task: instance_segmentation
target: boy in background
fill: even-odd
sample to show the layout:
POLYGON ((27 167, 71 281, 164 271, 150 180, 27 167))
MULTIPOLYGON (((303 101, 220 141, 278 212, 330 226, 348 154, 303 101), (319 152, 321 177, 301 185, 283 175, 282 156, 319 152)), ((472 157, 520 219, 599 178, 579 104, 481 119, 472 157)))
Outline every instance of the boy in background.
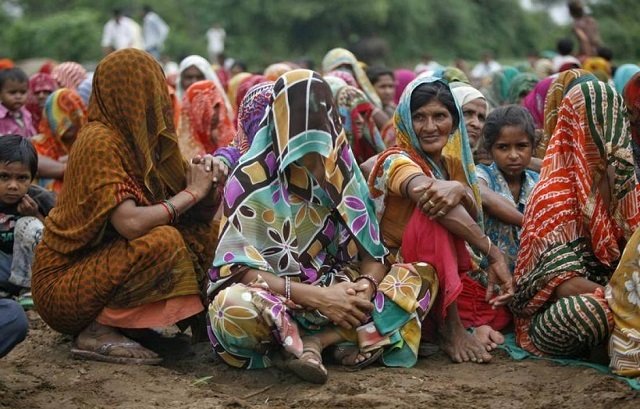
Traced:
POLYGON ((29 138, 36 134, 31 115, 25 106, 28 92, 28 76, 19 68, 11 68, 0 71, 0 136, 11 134, 18 135, 29 138))

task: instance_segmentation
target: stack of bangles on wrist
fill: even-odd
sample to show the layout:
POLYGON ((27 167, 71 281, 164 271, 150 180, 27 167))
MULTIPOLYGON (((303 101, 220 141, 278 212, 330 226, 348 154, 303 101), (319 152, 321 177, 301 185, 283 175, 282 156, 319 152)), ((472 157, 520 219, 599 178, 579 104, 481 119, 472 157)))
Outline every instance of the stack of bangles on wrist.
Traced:
POLYGON ((178 213, 176 207, 168 200, 163 200, 163 201, 159 203, 163 206, 167 213, 169 217, 169 224, 173 224, 177 221, 178 217, 178 213))
POLYGON ((373 295, 374 298, 378 291, 378 282, 375 278, 368 274, 363 274, 365 275, 361 275, 354 280, 354 282, 356 282, 362 280, 366 280, 374 287, 373 295))
POLYGON ((285 297, 287 301, 291 300, 291 279, 289 276, 285 276, 285 297))

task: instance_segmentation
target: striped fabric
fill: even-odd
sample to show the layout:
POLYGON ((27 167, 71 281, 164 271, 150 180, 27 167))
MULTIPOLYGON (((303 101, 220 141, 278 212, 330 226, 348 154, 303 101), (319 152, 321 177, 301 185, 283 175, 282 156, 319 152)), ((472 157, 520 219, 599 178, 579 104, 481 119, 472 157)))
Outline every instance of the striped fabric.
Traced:
POLYGON ((534 317, 529 332, 530 339, 537 349, 544 354, 555 356, 580 357, 588 354, 591 349, 607 340, 613 326, 613 317, 602 295, 589 294, 562 298, 553 304, 543 312, 534 317))
POLYGON ((585 82, 569 91, 561 104, 557 123, 544 160, 539 182, 532 192, 524 217, 520 251, 515 271, 516 291, 512 307, 516 317, 517 340, 520 346, 535 354, 543 354, 529 339, 529 329, 535 316, 547 308, 558 285, 574 277, 584 277, 593 281, 603 283, 612 269, 616 266, 621 254, 619 242, 629 237, 640 223, 640 212, 638 205, 640 190, 636 183, 630 145, 630 133, 622 98, 608 84, 597 82, 585 82), (609 181, 610 205, 606 206, 598 185, 605 172, 609 181))
POLYGON ((581 77, 585 81, 597 81, 596 77, 584 70, 578 69, 572 69, 563 72, 558 75, 551 85, 547 93, 544 108, 544 115, 543 134, 536 149, 536 157, 540 158, 544 158, 547 147, 556 127, 558 119, 558 113, 562 102, 565 96, 581 77))

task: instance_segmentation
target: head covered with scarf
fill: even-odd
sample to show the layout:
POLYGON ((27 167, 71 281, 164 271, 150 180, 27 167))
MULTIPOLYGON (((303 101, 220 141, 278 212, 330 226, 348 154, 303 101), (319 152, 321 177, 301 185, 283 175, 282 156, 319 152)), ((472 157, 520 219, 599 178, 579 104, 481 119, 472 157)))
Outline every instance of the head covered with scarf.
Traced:
POLYGON ((50 74, 42 73, 36 73, 29 78, 29 87, 27 99, 25 106, 30 113, 31 113, 34 126, 37 129, 41 120, 43 107, 40 104, 38 94, 43 92, 50 94, 58 88, 57 83, 50 74))
POLYGON ((629 81, 636 73, 640 72, 640 67, 636 64, 624 64, 616 69, 613 79, 614 84, 617 92, 622 94, 624 90, 625 86, 629 81))
POLYGON ((385 146, 383 141, 373 119, 373 115, 374 107, 368 100, 363 92, 354 87, 347 85, 339 90, 335 96, 336 101, 345 131, 355 157, 358 163, 362 163, 374 155, 384 150, 385 146))
MULTIPOLYGON (((181 101, 186 91, 182 86, 182 82, 180 79, 184 71, 193 66, 197 68, 203 75, 205 80, 213 81, 219 90, 225 90, 219 78, 208 61, 204 58, 198 55, 191 55, 181 61, 178 68, 178 78, 176 90, 176 94, 179 100, 181 101)), ((226 94, 223 93, 224 102, 231 119, 233 119, 233 112, 231 104, 226 94)))
POLYGON ((149 53, 134 49, 124 49, 109 54, 97 66, 93 81, 92 94, 88 110, 88 123, 82 127, 74 144, 65 175, 73 184, 65 184, 47 227, 57 238, 55 245, 48 243, 57 252, 68 254, 94 244, 95 240, 100 240, 113 210, 126 199, 131 199, 140 205, 149 205, 173 196, 186 186, 186 164, 181 157, 173 124, 171 106, 164 75, 160 66, 149 53))
POLYGON ((531 114, 534 120, 536 129, 542 129, 544 124, 544 107, 548 91, 555 77, 551 76, 540 80, 535 86, 523 99, 522 104, 531 114))
POLYGON ((77 89, 80 84, 87 76, 87 71, 83 66, 76 62, 63 62, 53 68, 51 75, 56 81, 61 88, 77 89))
POLYGON ((214 152, 217 148, 227 146, 232 140, 235 133, 235 127, 229 118, 223 96, 224 91, 220 90, 212 80, 197 81, 189 87, 182 101, 179 136, 180 148, 186 159, 199 155, 214 152))
POLYGON ((348 68, 353 75, 358 84, 358 86, 365 94, 371 103, 376 107, 380 108, 382 107, 382 103, 373 86, 369 80, 364 69, 360 65, 353 53, 343 48, 334 48, 327 53, 323 59, 322 64, 322 69, 325 74, 331 71, 344 67, 348 68))
POLYGON ((289 275, 307 283, 313 283, 340 269, 339 265, 350 262, 358 252, 353 239, 373 257, 382 261, 388 253, 380 240, 380 230, 374 215, 373 204, 368 200, 367 187, 349 146, 329 87, 318 74, 308 70, 299 69, 285 73, 275 84, 273 101, 250 148, 228 179, 224 196, 224 225, 210 276, 215 286, 233 274, 232 266, 240 264, 279 275, 289 275), (319 181, 300 161, 309 154, 316 156, 323 173, 319 181))
MULTIPOLYGON (((632 76, 626 84, 623 91, 624 99, 628 112, 629 119, 631 126, 631 131, 632 137, 636 144, 640 146, 640 71, 632 76)), ((636 166, 640 165, 637 162, 636 166)))
POLYGON ((562 72, 554 79, 547 93, 544 109, 544 120, 543 133, 536 149, 536 157, 540 158, 544 158, 548 142, 556 127, 558 119, 558 112, 565 95, 575 86, 585 82, 598 81, 597 78, 587 71, 580 69, 571 69, 562 72))
POLYGON ((55 159, 68 154, 71 147, 76 138, 77 133, 87 121, 87 111, 83 102, 77 93, 71 89, 63 88, 55 91, 47 98, 44 109, 44 115, 40 124, 39 130, 45 137, 42 144, 36 143, 36 147, 41 154, 55 159), (73 135, 69 135, 69 130, 74 130, 73 135))

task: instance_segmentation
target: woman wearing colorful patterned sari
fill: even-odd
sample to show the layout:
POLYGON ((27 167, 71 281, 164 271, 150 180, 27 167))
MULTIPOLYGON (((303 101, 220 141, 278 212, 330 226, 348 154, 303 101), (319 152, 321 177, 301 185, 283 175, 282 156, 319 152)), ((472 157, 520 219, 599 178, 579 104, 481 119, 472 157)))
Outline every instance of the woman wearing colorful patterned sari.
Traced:
POLYGON ((40 133, 31 139, 40 157, 44 156, 55 162, 61 170, 60 178, 39 178, 38 182, 41 186, 57 193, 61 192, 64 172, 69 152, 81 127, 87 122, 87 114, 85 106, 79 95, 71 89, 63 88, 54 92, 47 98, 44 109, 44 114, 39 127, 40 133))
POLYGON ((163 327, 178 323, 184 326, 204 309, 206 269, 211 262, 216 243, 211 221, 219 200, 212 183, 222 178, 214 158, 199 158, 188 166, 180 155, 172 119, 170 101, 161 67, 150 54, 134 49, 124 49, 110 54, 101 61, 95 72, 88 120, 75 141, 65 176, 65 182, 56 206, 47 216, 42 240, 36 249, 32 280, 33 297, 40 316, 55 330, 76 336, 72 352, 75 357, 119 363, 155 364, 162 360, 155 354, 125 336, 122 329, 163 327))
POLYGON ((502 335, 489 326, 487 322, 475 322, 468 320, 472 315, 458 308, 464 280, 473 268, 465 242, 481 250, 489 259, 485 270, 481 270, 474 279, 483 282, 484 293, 479 296, 489 308, 502 308, 511 297, 511 277, 502 255, 483 232, 478 185, 468 138, 461 111, 445 81, 440 79, 424 77, 411 82, 403 94, 394 117, 398 145, 381 153, 369 177, 369 188, 374 199, 385 243, 406 262, 427 262, 436 269, 441 292, 424 324, 423 333, 429 339, 437 341, 454 362, 486 362, 491 359, 490 350, 503 340, 502 335), (465 331, 465 327, 476 327, 476 333, 472 335, 465 331), (496 285, 503 291, 501 295, 493 297, 496 285))
POLYGON ((620 259, 622 247, 640 224, 639 196, 630 144, 631 138, 623 100, 610 85, 595 81, 587 81, 572 88, 559 106, 557 125, 548 146, 539 181, 531 194, 524 218, 520 251, 515 271, 516 293, 511 306, 515 316, 517 343, 532 354, 580 357, 607 339, 613 327, 613 318, 604 296, 603 287, 620 259))
POLYGON ((420 319, 429 309, 436 285, 428 270, 406 265, 395 265, 390 272, 385 262, 387 251, 381 242, 372 204, 368 198, 367 186, 358 168, 341 125, 329 86, 318 74, 308 70, 295 70, 282 75, 275 84, 273 102, 248 152, 244 154, 225 186, 224 211, 225 222, 210 274, 212 301, 209 307, 210 337, 215 349, 225 362, 232 366, 251 369, 271 366, 280 353, 289 356, 283 365, 305 380, 323 384, 327 379, 327 372, 322 363, 321 353, 326 347, 347 341, 352 344, 334 348, 334 357, 343 365, 361 367, 378 359, 388 366, 412 366, 416 361, 420 335, 420 319))

